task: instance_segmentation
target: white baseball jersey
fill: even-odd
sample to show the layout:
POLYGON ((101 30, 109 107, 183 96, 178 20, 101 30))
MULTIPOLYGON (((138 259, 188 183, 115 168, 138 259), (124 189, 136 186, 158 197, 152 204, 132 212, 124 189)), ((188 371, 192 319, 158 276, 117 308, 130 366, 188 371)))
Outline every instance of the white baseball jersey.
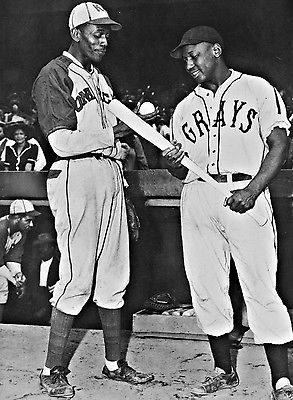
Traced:
MULTIPOLYGON (((199 85, 184 99, 177 106, 172 119, 172 137, 182 143, 184 150, 188 152, 190 158, 196 162, 202 169, 212 174, 241 172, 251 175, 256 174, 268 150, 266 140, 274 127, 278 126, 288 130, 290 126, 286 116, 286 109, 279 93, 264 79, 231 70, 231 75, 218 89, 215 94, 199 85)), ((193 173, 188 174, 186 182, 196 178, 193 173)))
MULTIPOLYGON (((266 218, 266 223, 261 226, 247 213, 239 214, 223 206, 223 195, 208 183, 200 181, 193 173, 189 172, 186 178, 181 197, 181 219, 184 263, 192 297, 193 306, 203 331, 209 335, 218 336, 231 332, 233 325, 233 311, 229 294, 229 282, 230 256, 234 259, 247 309, 248 322, 257 343, 268 343, 281 344, 293 339, 290 317, 275 288, 277 263, 276 236, 273 216, 268 191, 263 191, 256 201, 257 212, 266 218)), ((285 107, 279 93, 264 79, 232 71, 230 76, 214 93, 199 86, 182 101, 178 105, 174 113, 172 124, 172 134, 183 146, 193 161, 210 174, 223 174, 242 173, 245 180, 234 182, 230 179, 219 185, 226 185, 227 192, 245 187, 249 182, 249 175, 253 176, 257 173, 268 150, 266 140, 275 126, 288 130, 290 125, 286 117, 285 107)))
POLYGON ((108 112, 107 105, 113 97, 113 92, 106 79, 96 68, 86 71, 80 62, 66 51, 63 55, 52 61, 42 69, 34 84, 33 94, 37 107, 39 122, 53 149, 61 158, 53 164, 48 174, 47 189, 50 206, 55 219, 58 244, 61 253, 60 268, 60 280, 56 283, 51 301, 53 306, 68 314, 77 315, 89 298, 94 285, 94 294, 93 299, 99 306, 112 309, 119 308, 123 305, 123 296, 129 280, 129 255, 128 232, 123 186, 123 178, 120 165, 114 158, 119 156, 119 147, 114 141, 113 127, 116 123, 116 118, 108 112))

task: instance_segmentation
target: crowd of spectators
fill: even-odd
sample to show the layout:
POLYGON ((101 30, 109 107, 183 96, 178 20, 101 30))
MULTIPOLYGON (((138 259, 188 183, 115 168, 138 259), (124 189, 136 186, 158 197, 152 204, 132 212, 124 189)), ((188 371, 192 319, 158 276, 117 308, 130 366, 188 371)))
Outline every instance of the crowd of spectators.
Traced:
MULTIPOLYGON (((9 94, 5 100, 0 101, 0 170, 33 171, 48 170, 56 157, 41 131, 37 121, 36 111, 29 93, 25 92, 14 92, 9 94)), ((117 97, 128 107, 140 115, 144 120, 150 124, 161 134, 169 139, 169 123, 176 103, 187 94, 187 89, 183 83, 167 91, 158 88, 154 90, 150 85, 133 90, 121 90, 117 97), (139 111, 143 103, 144 110, 139 111)), ((164 168, 164 163, 157 149, 145 140, 140 138, 130 129, 117 133, 117 138, 129 145, 131 150, 129 155, 124 165, 124 170, 164 168)))
MULTIPOLYGON (((37 120, 36 111, 29 93, 25 92, 14 92, 9 94, 5 100, 0 101, 0 170, 20 170, 33 171, 47 170, 53 162, 56 156, 41 132, 37 120)), ((154 89, 149 84, 142 88, 118 90, 118 98, 129 108, 138 114, 168 140, 170 136, 170 120, 176 105, 190 90, 186 84, 182 83, 174 86, 168 90, 158 87, 154 89)), ((127 171, 137 169, 156 169, 166 167, 158 149, 129 129, 117 133, 117 139, 128 144, 131 150, 129 155, 123 167, 127 171)), ((293 124, 293 96, 290 89, 280 91, 286 106, 289 119, 293 124)), ((288 159, 283 168, 293 168, 293 128, 289 138, 290 149, 288 159)))

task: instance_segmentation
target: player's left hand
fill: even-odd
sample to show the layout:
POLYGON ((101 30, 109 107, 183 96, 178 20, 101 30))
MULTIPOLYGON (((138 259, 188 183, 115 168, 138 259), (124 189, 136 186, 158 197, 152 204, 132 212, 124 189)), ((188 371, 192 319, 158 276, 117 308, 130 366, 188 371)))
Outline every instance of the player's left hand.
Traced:
POLYGON ((125 143, 121 143, 120 158, 120 160, 125 160, 128 155, 130 152, 130 147, 129 145, 125 143))
POLYGON ((233 190, 231 191, 232 195, 230 197, 225 199, 224 206, 229 206, 231 210, 240 213, 244 213, 254 207, 257 196, 253 191, 248 189, 249 188, 243 188, 245 189, 241 189, 233 190))
POLYGON ((20 287, 25 283, 26 279, 25 275, 21 272, 18 272, 14 277, 16 282, 16 286, 19 287, 20 287))

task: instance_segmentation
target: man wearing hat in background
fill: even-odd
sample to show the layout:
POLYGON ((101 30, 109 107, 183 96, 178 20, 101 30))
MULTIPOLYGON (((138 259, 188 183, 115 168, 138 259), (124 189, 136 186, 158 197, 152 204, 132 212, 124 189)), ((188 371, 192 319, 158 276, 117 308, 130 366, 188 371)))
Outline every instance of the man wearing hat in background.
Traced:
POLYGON ((67 341, 75 316, 79 314, 93 291, 93 300, 98 307, 103 330, 105 345, 105 363, 102 374, 108 378, 135 384, 148 382, 153 379, 153 375, 140 373, 131 368, 121 356, 121 308, 124 303, 123 297, 129 280, 129 242, 121 163, 129 151, 129 146, 114 140, 113 128, 117 123, 116 118, 108 111, 107 106, 113 97, 112 89, 107 80, 96 67, 106 53, 111 30, 120 30, 122 25, 112 20, 101 5, 89 2, 77 5, 71 12, 69 19, 69 27, 72 40, 69 50, 50 62, 42 69, 34 83, 32 95, 37 107, 38 120, 41 128, 58 157, 48 174, 47 189, 50 206, 55 219, 58 246, 61 254, 59 270, 60 278, 55 286, 51 302, 53 307, 47 357, 40 378, 40 384, 50 396, 74 397, 74 388, 67 382, 68 366, 63 358, 67 341))
POLYGON ((200 397, 239 385, 238 375, 231 364, 229 334, 233 327, 233 313, 229 292, 230 255, 234 260, 247 309, 248 322, 256 343, 263 344, 272 375, 273 399, 282 400, 293 399, 293 388, 289 379, 286 343, 292 341, 293 336, 290 318, 286 308, 276 292, 276 271, 277 267, 276 234, 272 210, 267 186, 282 166, 287 157, 287 136, 290 125, 287 119, 285 107, 280 95, 268 82, 261 78, 241 73, 228 68, 223 57, 224 41, 215 29, 205 26, 198 26, 187 31, 183 36, 181 42, 171 53, 174 58, 183 59, 187 71, 195 80, 196 88, 176 106, 171 126, 174 147, 168 149, 162 153, 174 168, 170 171, 185 181, 181 197, 181 215, 184 262, 195 312, 203 331, 208 335, 215 368, 202 384, 192 390, 193 396, 200 397), (208 183, 185 169, 180 162, 185 153, 230 193, 224 203, 223 195, 208 183), (264 218, 263 224, 258 222, 248 213, 251 208, 264 218))
POLYGON ((34 218, 41 214, 35 210, 33 205, 30 201, 23 199, 19 199, 11 202, 9 214, 1 218, 0 219, 0 322, 2 321, 4 308, 8 298, 8 281, 12 282, 15 286, 21 290, 23 289, 26 279, 22 271, 21 265, 25 242, 27 234, 33 226, 34 218))

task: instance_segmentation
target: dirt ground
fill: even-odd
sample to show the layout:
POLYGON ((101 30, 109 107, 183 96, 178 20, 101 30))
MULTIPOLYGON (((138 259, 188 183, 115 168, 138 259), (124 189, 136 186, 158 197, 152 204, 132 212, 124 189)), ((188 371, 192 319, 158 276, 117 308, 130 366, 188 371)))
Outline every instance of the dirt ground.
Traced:
MULTIPOLYGON (((71 373, 69 377, 70 383, 74 385, 76 393, 75 400, 163 400, 192 399, 191 390, 194 385, 203 379, 207 371, 212 368, 212 364, 207 340, 187 340, 152 338, 146 338, 131 336, 128 347, 128 357, 129 364, 142 371, 155 373, 155 380, 147 385, 137 386, 116 382, 103 378, 101 374, 104 352, 102 332, 97 330, 74 330, 71 335, 68 356, 71 360, 70 365, 71 373)), ((1 324, 0 329, 0 400, 44 400, 50 398, 41 392, 38 382, 38 375, 44 362, 49 327, 1 324)), ((222 400, 226 399, 241 400, 245 399, 266 400, 270 399, 270 377, 262 346, 244 344, 243 348, 234 357, 241 382, 235 390, 219 392, 217 399, 222 400)), ((216 398, 212 395, 204 398, 216 398)))

